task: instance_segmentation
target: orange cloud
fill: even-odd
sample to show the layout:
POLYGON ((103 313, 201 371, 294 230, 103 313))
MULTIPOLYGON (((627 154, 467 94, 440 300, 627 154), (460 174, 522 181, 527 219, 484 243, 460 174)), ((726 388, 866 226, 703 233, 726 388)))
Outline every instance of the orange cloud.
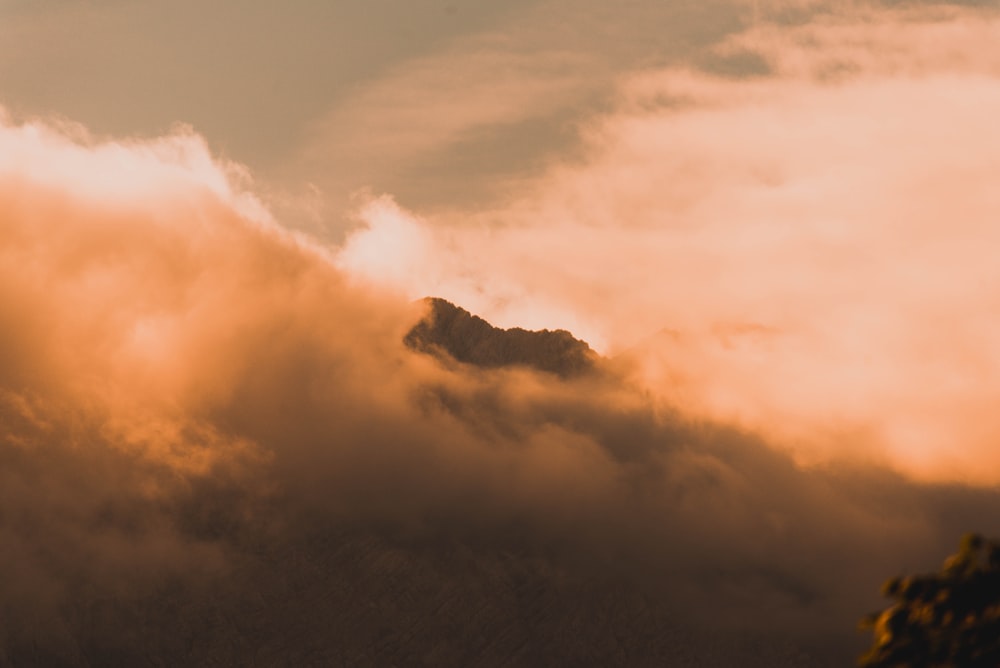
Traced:
MULTIPOLYGON (((14 585, 0 590, 4 655, 22 663, 141 662, 150 650, 176 665, 224 658, 244 665, 301 637, 311 660, 335 663, 379 644, 387 627, 403 645, 474 637, 481 602, 508 601, 514 583, 529 583, 527 636, 616 643, 615 634, 672 653, 681 634, 697 654, 730 639, 720 662, 729 666, 763 647, 794 645, 837 661, 852 654, 853 624, 886 573, 933 564, 964 527, 990 526, 1000 514, 995 490, 908 481, 882 467, 850 461, 804 469, 775 445, 803 438, 802 454, 843 447, 845 436, 908 450, 894 462, 909 471, 918 446, 937 465, 941 438, 965 437, 964 454, 988 462, 968 424, 991 436, 992 361, 988 247, 992 141, 984 120, 997 104, 982 77, 854 78, 833 83, 789 75, 737 82, 668 69, 623 82, 620 107, 590 126, 588 160, 552 169, 515 203, 460 220, 413 216, 384 198, 359 213, 367 223, 336 252, 284 230, 258 201, 246 171, 218 160, 189 130, 148 141, 96 141, 81 130, 0 122, 0 568, 14 585), (443 364, 405 349, 401 338, 420 314, 407 296, 447 296, 503 325, 567 327, 611 352, 635 348, 600 376, 567 382, 523 369, 486 370, 443 364), (653 639, 628 615, 609 631, 598 613, 621 608, 654 619, 653 639), (457 626, 441 633, 442 610, 457 626), (628 378, 626 361, 647 373, 628 378), (633 346, 666 327, 661 339, 633 346)), ((488 614, 523 619, 517 606, 488 614)))
POLYGON ((414 296, 440 293, 502 323, 569 328, 608 352, 640 346, 645 365, 660 365, 658 391, 703 414, 734 420, 776 435, 810 461, 883 452, 902 470, 926 478, 996 482, 994 446, 1000 430, 991 407, 1000 397, 995 309, 1000 281, 991 249, 1000 199, 993 184, 1000 162, 995 120, 1000 112, 1000 23, 994 11, 952 8, 831 12, 803 25, 760 24, 718 46, 720 55, 754 52, 772 69, 769 75, 731 79, 678 68, 642 71, 622 81, 616 109, 585 124, 586 160, 556 165, 501 208, 424 219, 399 209, 389 219, 384 203, 361 212, 370 228, 357 230, 340 256, 364 274, 361 249, 390 226, 405 226, 424 241, 394 259, 395 274, 375 273, 414 296), (664 328, 677 333, 652 343, 647 339, 664 328))

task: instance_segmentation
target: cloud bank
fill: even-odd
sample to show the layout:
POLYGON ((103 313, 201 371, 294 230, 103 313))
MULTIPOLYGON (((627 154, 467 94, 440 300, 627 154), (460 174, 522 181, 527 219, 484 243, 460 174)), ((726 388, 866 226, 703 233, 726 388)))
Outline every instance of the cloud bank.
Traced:
POLYGON ((186 128, 153 140, 97 141, 77 126, 0 121, 0 573, 0 664, 264 664, 643 665, 845 665, 861 647, 854 621, 879 603, 876 586, 890 573, 934 567, 963 531, 996 526, 1000 497, 991 475, 995 398, 990 214, 994 209, 997 20, 988 11, 906 9, 758 26, 719 45, 716 63, 756 64, 757 76, 738 78, 691 69, 647 69, 622 82, 614 109, 583 126, 586 148, 577 162, 557 164, 499 208, 453 217, 410 213, 383 196, 358 214, 365 225, 335 250, 283 229, 261 202, 249 172, 213 156, 203 139, 186 128), (408 351, 402 337, 422 314, 409 298, 427 294, 445 296, 503 326, 564 327, 613 355, 605 374, 567 381, 521 369, 480 370, 408 351))
POLYGON ((646 374, 651 389, 701 415, 740 423, 786 444, 803 462, 867 456, 923 479, 997 483, 994 444, 1000 432, 992 407, 1000 396, 995 308, 1000 282, 992 255, 998 199, 993 183, 1000 150, 993 127, 999 108, 1000 20, 991 8, 930 5, 887 9, 868 4, 823 11, 790 3, 764 4, 760 21, 718 43, 704 59, 703 67, 649 67, 621 80, 612 110, 581 124, 582 156, 552 166, 499 206, 447 216, 409 212, 386 199, 375 200, 359 211, 361 224, 339 257, 350 271, 417 296, 434 293, 454 300, 501 324, 568 328, 610 354, 626 353, 646 374), (381 234, 401 239, 401 230, 413 241, 370 260, 381 234))
POLYGON ((965 527, 989 526, 1000 514, 996 492, 910 483, 887 470, 848 464, 805 470, 753 432, 712 422, 654 395, 621 373, 569 382, 519 369, 484 370, 442 365, 403 346, 402 336, 421 314, 407 299, 362 280, 385 246, 360 236, 339 256, 281 229, 254 197, 246 172, 213 158, 200 138, 186 130, 151 141, 96 142, 78 128, 4 122, 0 129, 0 383, 1 455, 0 569, 9 576, 0 594, 2 660, 38 663, 320 661, 376 664, 421 655, 444 663, 597 661, 622 665, 688 655, 713 666, 757 656, 764 664, 837 665, 858 649, 853 620, 877 603, 874 587, 888 572, 931 565, 965 527))

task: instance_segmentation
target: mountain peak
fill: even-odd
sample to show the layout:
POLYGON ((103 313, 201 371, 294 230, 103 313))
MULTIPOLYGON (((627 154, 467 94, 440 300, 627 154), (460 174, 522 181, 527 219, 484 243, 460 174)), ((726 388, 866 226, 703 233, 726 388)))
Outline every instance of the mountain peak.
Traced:
POLYGON ((423 300, 429 307, 428 314, 405 335, 404 342, 411 349, 439 356, 444 355, 460 362, 483 368, 522 366, 554 374, 563 378, 577 377, 594 371, 599 357, 586 343, 564 330, 550 330, 530 331, 518 327, 507 329, 495 327, 485 320, 441 298, 428 297, 423 300))

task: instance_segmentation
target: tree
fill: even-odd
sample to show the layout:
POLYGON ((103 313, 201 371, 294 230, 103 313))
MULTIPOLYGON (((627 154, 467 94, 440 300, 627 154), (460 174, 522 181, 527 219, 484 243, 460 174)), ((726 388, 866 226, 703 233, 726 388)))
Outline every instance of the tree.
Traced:
POLYGON ((920 576, 893 577, 883 585, 882 593, 895 601, 892 605, 863 619, 862 628, 871 629, 874 635, 874 645, 858 662, 863 668, 997 668, 1000 664, 1000 542, 988 541, 976 533, 962 537, 958 553, 948 558, 939 573, 920 576))

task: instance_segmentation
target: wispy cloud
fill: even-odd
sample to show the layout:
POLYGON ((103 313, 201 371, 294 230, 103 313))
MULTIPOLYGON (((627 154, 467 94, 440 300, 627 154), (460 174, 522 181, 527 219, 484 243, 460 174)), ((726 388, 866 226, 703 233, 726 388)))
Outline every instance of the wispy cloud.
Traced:
MULTIPOLYGON (((406 275, 396 283, 409 292, 447 295, 500 321, 572 328, 606 350, 620 351, 665 328, 676 334, 643 346, 666 365, 656 375, 672 379, 660 389, 702 411, 770 431, 792 442, 809 441, 819 431, 871 434, 857 449, 888 452, 897 465, 921 476, 992 480, 985 467, 1000 429, 989 408, 998 399, 995 303, 998 278, 990 250, 998 199, 992 183, 1000 154, 992 127, 1000 106, 996 13, 985 9, 951 8, 869 9, 819 15, 806 23, 762 23, 719 44, 719 57, 750 52, 767 65, 767 74, 736 78, 676 67, 646 69, 621 82, 615 109, 582 125, 586 159, 555 165, 500 207, 445 218, 398 213, 424 241, 394 264, 406 275)), ((351 259, 383 222, 372 214, 373 232, 358 231, 343 255, 351 259)), ((807 458, 847 449, 838 436, 835 446, 804 447, 807 458)))

